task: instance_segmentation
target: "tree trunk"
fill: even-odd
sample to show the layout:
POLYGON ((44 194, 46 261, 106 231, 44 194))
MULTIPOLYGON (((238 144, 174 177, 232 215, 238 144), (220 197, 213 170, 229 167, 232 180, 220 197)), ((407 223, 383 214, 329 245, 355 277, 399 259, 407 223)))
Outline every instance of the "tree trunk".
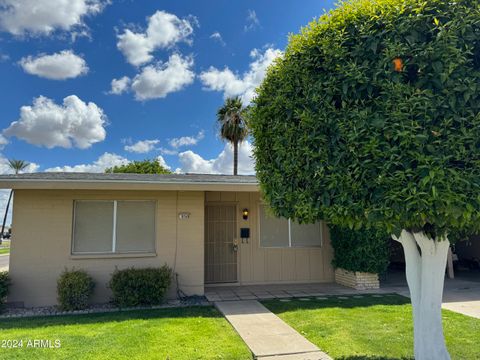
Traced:
POLYGON ((238 175, 238 141, 234 141, 233 144, 233 162, 234 160, 233 169, 233 175, 238 175))
POLYGON ((13 190, 11 190, 9 196, 8 202, 7 203, 3 220, 0 236, 0 245, 3 241, 4 231, 9 207, 11 200, 13 192, 13 190))
POLYGON ((443 333, 441 310, 447 256, 450 243, 447 239, 430 239, 423 233, 413 233, 403 229, 399 238, 392 235, 393 239, 400 242, 404 248, 406 267, 406 276, 412 302, 414 327, 414 354, 416 360, 450 360, 450 356, 447 350, 443 333))

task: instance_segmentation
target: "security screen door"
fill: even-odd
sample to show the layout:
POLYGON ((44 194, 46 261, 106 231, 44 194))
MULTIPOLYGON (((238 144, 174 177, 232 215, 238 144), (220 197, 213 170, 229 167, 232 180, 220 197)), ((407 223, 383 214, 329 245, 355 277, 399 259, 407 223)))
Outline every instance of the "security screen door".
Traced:
POLYGON ((224 283, 237 281, 237 252, 234 246, 234 242, 236 235, 236 205, 221 205, 207 205, 205 208, 205 283, 224 283))

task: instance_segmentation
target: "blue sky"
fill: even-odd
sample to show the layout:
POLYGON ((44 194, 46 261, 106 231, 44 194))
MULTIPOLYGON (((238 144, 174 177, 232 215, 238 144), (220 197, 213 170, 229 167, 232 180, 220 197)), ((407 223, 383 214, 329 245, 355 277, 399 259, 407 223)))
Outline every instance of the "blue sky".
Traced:
MULTIPOLYGON (((72 0, 68 2, 57 0, 1 0, 0 5, 0 107, 1 144, 0 172, 6 172, 5 159, 13 158, 27 160, 33 164, 27 171, 102 171, 104 167, 138 159, 160 157, 171 169, 186 172, 231 172, 231 150, 216 136, 215 115, 225 96, 239 95, 248 103, 267 66, 286 46, 289 33, 295 32, 333 6, 331 1, 155 1, 128 1, 72 0)), ((243 145, 240 155, 240 173, 251 173, 250 143, 243 145)))

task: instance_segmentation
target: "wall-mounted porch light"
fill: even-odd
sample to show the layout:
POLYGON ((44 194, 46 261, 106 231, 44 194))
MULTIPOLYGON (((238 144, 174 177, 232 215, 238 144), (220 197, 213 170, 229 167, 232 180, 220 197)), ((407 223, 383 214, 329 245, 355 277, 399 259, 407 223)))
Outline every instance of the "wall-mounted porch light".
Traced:
POLYGON ((249 212, 250 211, 246 208, 245 207, 242 211, 242 216, 244 220, 248 220, 249 212))

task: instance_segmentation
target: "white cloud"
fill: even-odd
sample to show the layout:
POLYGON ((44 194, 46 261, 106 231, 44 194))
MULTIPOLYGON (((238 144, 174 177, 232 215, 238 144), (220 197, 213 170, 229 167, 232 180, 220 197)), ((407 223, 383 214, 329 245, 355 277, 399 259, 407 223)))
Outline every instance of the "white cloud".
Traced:
POLYGON ((160 165, 166 169, 169 170, 171 170, 171 168, 166 162, 162 156, 158 156, 157 159, 158 160, 160 165))
POLYGON ((244 30, 245 32, 253 30, 260 26, 260 22, 255 11, 256 10, 251 10, 249 9, 247 13, 246 24, 244 27, 244 30))
POLYGON ((159 147, 159 152, 160 150, 161 154, 166 155, 177 155, 179 151, 175 150, 161 147, 160 149, 159 147))
POLYGON ((135 98, 140 101, 166 97, 169 93, 178 91, 182 89, 193 82, 195 76, 192 70, 193 60, 190 56, 184 58, 177 54, 173 54, 166 63, 159 63, 155 65, 150 65, 143 68, 140 74, 136 75, 133 80, 131 87, 135 94, 135 98))
POLYGON ((90 147, 93 144, 104 140, 106 136, 105 127, 107 120, 102 109, 92 102, 85 103, 75 95, 71 95, 64 98, 62 105, 58 105, 48 98, 41 96, 34 99, 33 106, 22 106, 20 110, 20 118, 3 131, 4 135, 9 136, 15 136, 32 144, 49 148, 58 147, 69 148, 73 146, 83 149, 90 147))
POLYGON ((119 155, 111 153, 106 152, 92 163, 88 164, 80 164, 72 166, 67 165, 65 166, 60 166, 49 168, 44 171, 48 172, 88 172, 99 173, 104 172, 106 168, 109 168, 115 166, 120 166, 129 163, 129 160, 119 155))
MULTIPOLYGON (((129 164, 130 160, 117 154, 105 152, 104 154, 100 156, 97 160, 89 164, 79 164, 71 166, 70 165, 60 166, 49 168, 44 171, 48 172, 80 172, 99 173, 103 173, 105 169, 110 168, 115 166, 119 166, 129 164)), ((162 156, 158 156, 157 159, 161 165, 167 169, 172 169, 166 162, 162 156)), ((0 174, 2 169, 1 160, 0 158, 0 174)))
MULTIPOLYGON (((233 149, 232 145, 228 143, 217 157, 213 159, 205 159, 191 150, 179 153, 179 160, 181 167, 175 170, 176 172, 189 173, 201 173, 224 174, 233 174, 233 149)), ((246 141, 239 145, 238 173, 243 175, 254 174, 254 162, 252 156, 252 145, 247 141, 246 141)))
POLYGON ((200 130, 197 135, 193 136, 185 136, 177 138, 174 138, 169 141, 170 146, 174 148, 178 148, 184 146, 196 145, 199 141, 203 139, 206 133, 202 130, 200 130))
POLYGON ((210 35, 210 38, 218 42, 223 46, 227 45, 223 39, 222 35, 218 32, 215 32, 210 35))
POLYGON ((153 60, 153 52, 158 49, 167 48, 181 41, 189 41, 189 37, 193 32, 193 28, 195 21, 187 19, 179 19, 176 15, 168 13, 164 11, 157 11, 152 16, 147 19, 148 25, 145 32, 135 32, 127 28, 122 34, 118 35, 118 40, 117 47, 124 55, 129 63, 135 66, 139 66, 153 60))
POLYGON ((1 150, 9 143, 8 139, 1 134, 0 135, 0 150, 1 150))
POLYGON ((21 59, 20 64, 25 72, 52 80, 63 80, 76 77, 87 73, 89 69, 84 59, 81 57, 75 54, 70 50, 65 50, 60 52, 49 55, 40 55, 36 57, 29 56, 21 59))
POLYGON ((14 35, 34 34, 47 35, 58 29, 67 31, 84 26, 83 20, 86 16, 98 14, 102 11, 107 1, 97 0, 0 0, 0 29, 4 30, 14 35))
POLYGON ((142 140, 137 142, 133 144, 129 144, 124 146, 124 150, 128 152, 139 153, 148 153, 155 149, 155 145, 157 145, 160 141, 157 139, 153 139, 151 140, 142 140))
POLYGON ((261 83, 268 67, 276 58, 282 55, 282 51, 277 49, 267 48, 263 54, 257 49, 252 50, 250 54, 253 60, 249 66, 249 70, 241 76, 234 73, 227 67, 222 70, 212 67, 200 74, 200 78, 206 90, 219 91, 223 92, 225 98, 235 96, 240 96, 244 104, 249 104, 255 95, 255 90, 261 83))
POLYGON ((125 76, 121 78, 117 79, 113 79, 111 82, 111 89, 109 93, 111 94, 118 95, 122 94, 124 92, 128 91, 129 86, 131 81, 129 77, 125 76))

